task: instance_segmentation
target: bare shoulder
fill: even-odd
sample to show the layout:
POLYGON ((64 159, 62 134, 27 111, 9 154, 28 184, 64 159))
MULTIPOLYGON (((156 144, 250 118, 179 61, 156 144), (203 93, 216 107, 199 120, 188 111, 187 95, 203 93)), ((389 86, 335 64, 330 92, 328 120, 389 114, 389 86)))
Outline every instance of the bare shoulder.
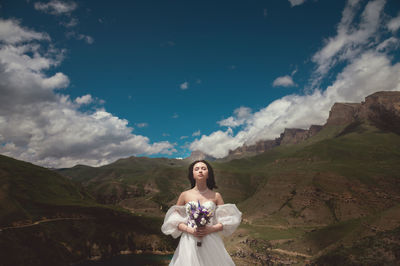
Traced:
POLYGON ((176 205, 180 206, 185 205, 187 196, 187 191, 183 191, 180 195, 177 201, 177 204, 176 205))
POLYGON ((217 204, 218 205, 223 205, 224 203, 222 196, 219 192, 217 192, 215 193, 215 197, 217 204))

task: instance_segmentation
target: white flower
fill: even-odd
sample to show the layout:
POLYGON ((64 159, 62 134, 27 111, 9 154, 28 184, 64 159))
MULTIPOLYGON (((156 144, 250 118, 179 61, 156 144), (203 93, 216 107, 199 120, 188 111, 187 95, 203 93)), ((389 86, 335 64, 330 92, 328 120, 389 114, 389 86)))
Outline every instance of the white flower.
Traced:
POLYGON ((200 225, 205 225, 206 223, 206 222, 205 218, 202 218, 200 222, 202 224, 200 225))
POLYGON ((199 214, 197 212, 195 213, 194 214, 194 219, 197 219, 199 214))

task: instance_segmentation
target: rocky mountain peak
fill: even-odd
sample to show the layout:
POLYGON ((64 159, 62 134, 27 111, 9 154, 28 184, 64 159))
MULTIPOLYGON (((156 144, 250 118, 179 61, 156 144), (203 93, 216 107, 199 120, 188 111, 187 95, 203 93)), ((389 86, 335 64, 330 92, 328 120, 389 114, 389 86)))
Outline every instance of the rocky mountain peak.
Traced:
POLYGON ((193 161, 200 160, 214 161, 215 159, 214 157, 210 156, 203 152, 198 150, 194 150, 196 151, 192 151, 190 156, 184 159, 191 162, 193 161))

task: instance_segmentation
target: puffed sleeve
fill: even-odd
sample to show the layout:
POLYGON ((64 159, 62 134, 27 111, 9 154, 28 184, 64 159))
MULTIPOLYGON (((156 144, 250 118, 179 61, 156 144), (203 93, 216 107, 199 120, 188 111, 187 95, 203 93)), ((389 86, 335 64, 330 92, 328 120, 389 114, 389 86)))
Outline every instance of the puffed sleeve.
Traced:
POLYGON ((165 216, 163 224, 161 228, 161 230, 164 234, 169 235, 170 235, 174 238, 175 238, 179 237, 182 233, 183 232, 178 229, 178 225, 181 223, 186 223, 187 221, 187 217, 185 209, 185 206, 179 206, 175 205, 171 207, 170 207, 165 216))
POLYGON ((221 223, 223 226, 222 234, 225 236, 228 236, 232 234, 240 224, 241 222, 242 213, 239 211, 235 204, 224 204, 222 205, 218 205, 215 212, 215 216, 217 221, 217 223, 221 223))

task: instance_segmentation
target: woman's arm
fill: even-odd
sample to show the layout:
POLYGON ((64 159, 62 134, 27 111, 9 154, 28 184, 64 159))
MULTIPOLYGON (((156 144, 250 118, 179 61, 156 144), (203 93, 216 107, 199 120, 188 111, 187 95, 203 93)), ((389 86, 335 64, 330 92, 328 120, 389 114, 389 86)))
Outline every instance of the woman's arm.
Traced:
MULTIPOLYGON (((185 223, 180 223, 178 226, 178 230, 183 231, 181 232, 186 232, 190 234, 194 234, 196 229, 188 227, 185 223)), ((176 205, 181 206, 185 205, 186 201, 186 192, 182 192, 179 197, 176 205)))
MULTIPOLYGON (((214 225, 210 225, 203 227, 198 228, 199 234, 200 236, 204 236, 211 233, 218 232, 223 230, 223 225, 220 223, 214 225)), ((224 202, 220 193, 216 192, 216 204, 219 205, 223 205, 224 203, 224 202)))

